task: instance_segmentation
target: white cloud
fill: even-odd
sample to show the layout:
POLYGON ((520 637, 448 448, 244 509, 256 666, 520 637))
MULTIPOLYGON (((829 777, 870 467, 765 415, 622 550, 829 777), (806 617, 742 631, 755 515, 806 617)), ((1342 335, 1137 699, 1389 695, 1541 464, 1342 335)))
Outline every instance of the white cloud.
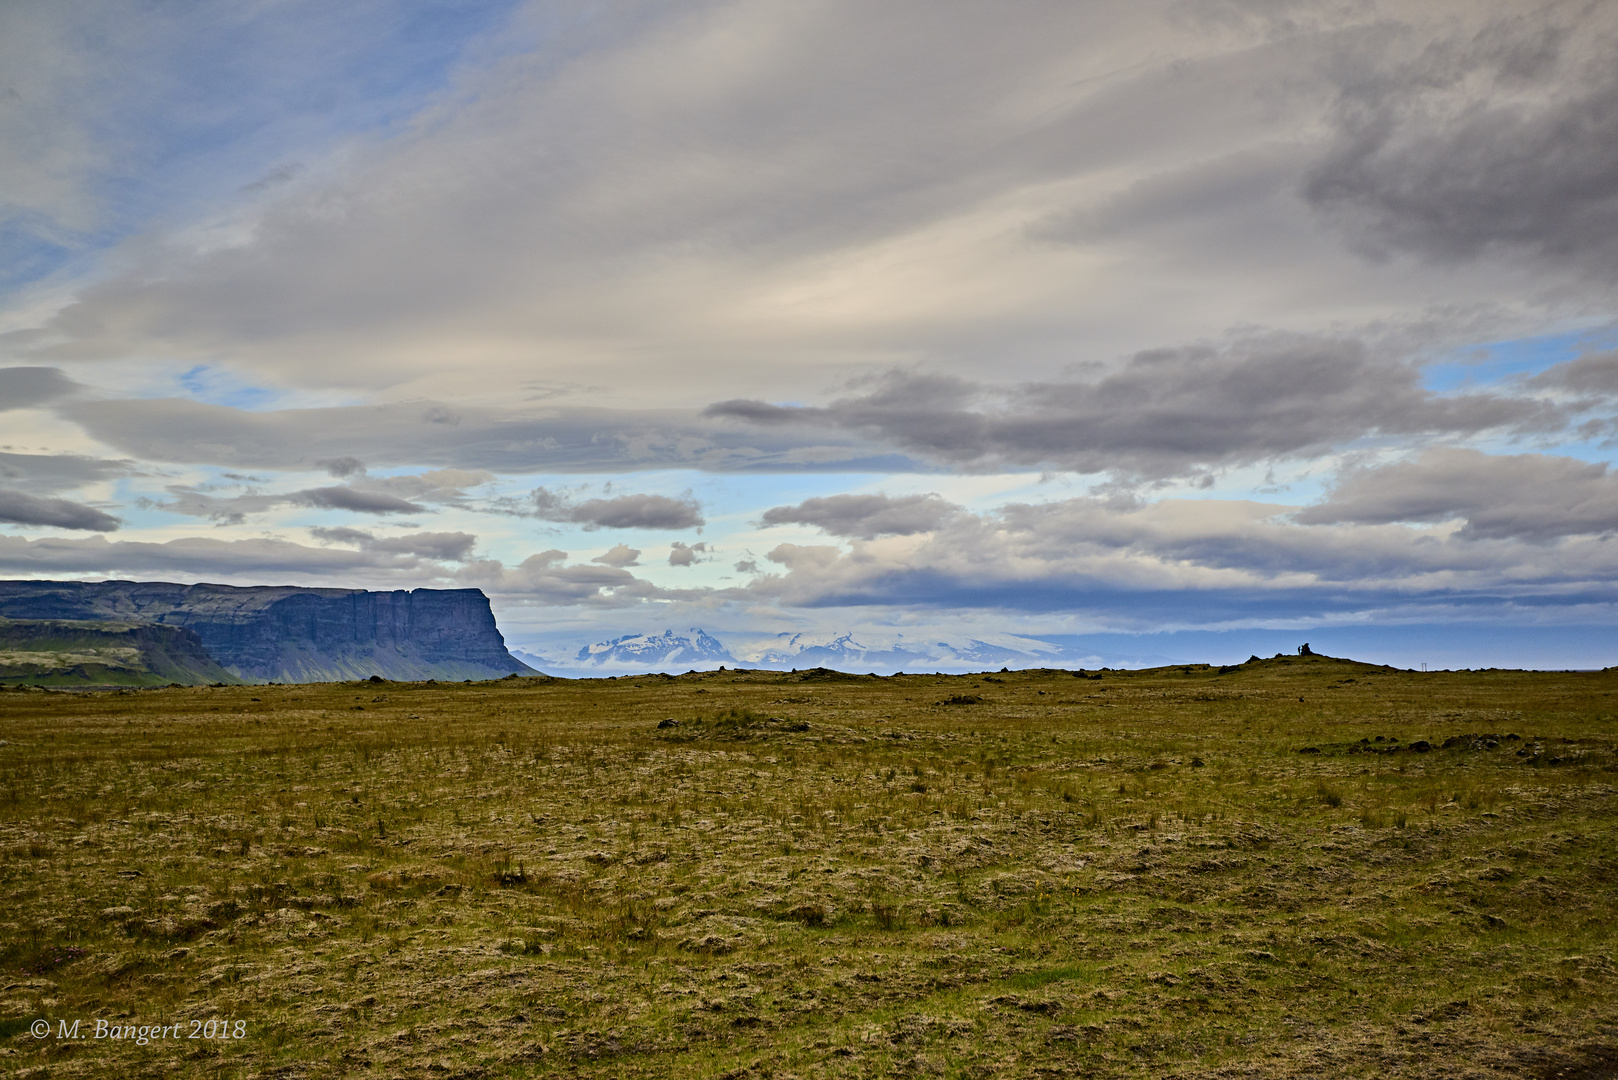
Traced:
POLYGON ((637 565, 641 550, 633 548, 621 543, 616 545, 601 555, 594 557, 591 561, 617 568, 625 568, 637 565))

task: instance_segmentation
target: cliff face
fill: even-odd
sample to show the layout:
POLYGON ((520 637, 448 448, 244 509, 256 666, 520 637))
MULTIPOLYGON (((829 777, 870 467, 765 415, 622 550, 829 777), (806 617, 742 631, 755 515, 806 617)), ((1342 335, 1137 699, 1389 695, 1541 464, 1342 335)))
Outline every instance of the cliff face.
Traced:
POLYGON ((248 679, 284 682, 328 681, 380 675, 392 679, 482 679, 532 671, 508 653, 485 595, 476 589, 379 592, 275 586, 240 587, 114 581, 97 583, 0 581, 0 618, 120 620, 184 627, 195 632, 209 655, 230 672, 248 679))

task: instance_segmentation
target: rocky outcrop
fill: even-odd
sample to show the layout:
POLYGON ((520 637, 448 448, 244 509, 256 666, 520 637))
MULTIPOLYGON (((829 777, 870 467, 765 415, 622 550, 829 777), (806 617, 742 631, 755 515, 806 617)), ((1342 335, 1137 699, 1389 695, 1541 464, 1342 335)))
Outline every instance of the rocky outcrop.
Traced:
POLYGON ((277 586, 242 587, 118 581, 100 582, 0 581, 0 617, 19 619, 62 619, 137 622, 184 628, 195 632, 208 654, 226 670, 248 680, 284 682, 334 681, 379 675, 391 679, 485 679, 532 672, 508 653, 485 595, 478 589, 381 592, 277 586))

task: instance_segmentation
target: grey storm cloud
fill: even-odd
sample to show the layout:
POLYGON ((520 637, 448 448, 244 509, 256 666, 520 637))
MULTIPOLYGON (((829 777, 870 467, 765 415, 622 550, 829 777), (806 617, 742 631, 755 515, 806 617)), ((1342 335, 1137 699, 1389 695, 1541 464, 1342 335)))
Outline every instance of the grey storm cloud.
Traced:
POLYGON ((322 542, 354 546, 368 552, 418 556, 442 561, 463 562, 470 558, 477 541, 476 535, 462 532, 421 532, 391 537, 377 537, 370 532, 349 527, 313 527, 308 532, 322 542))
POLYGON ((605 498, 596 498, 575 502, 542 486, 532 492, 533 514, 543 520, 583 525, 588 530, 603 528, 677 530, 697 527, 704 524, 699 504, 688 496, 680 499, 654 494, 630 494, 605 498))
POLYGON ((771 507, 762 516, 763 525, 804 524, 815 526, 832 535, 871 539, 879 535, 910 535, 934 530, 961 508, 935 494, 914 495, 894 497, 883 494, 856 495, 849 494, 810 498, 795 506, 771 507))
POLYGON ((1304 524, 1466 521, 1458 535, 1470 539, 1517 539, 1542 543, 1569 536, 1618 533, 1618 476, 1605 464, 1540 454, 1490 455, 1466 448, 1431 449, 1410 461, 1349 471, 1335 487, 1324 503, 1301 510, 1295 519, 1304 524))
POLYGON ((1147 351, 1133 356, 1121 369, 1092 380, 1026 383, 1001 388, 956 377, 897 372, 879 379, 865 392, 819 407, 787 407, 740 399, 710 406, 709 414, 771 427, 822 426, 849 429, 922 458, 972 469, 1050 465, 1085 473, 1114 472, 1152 477, 1324 452, 1343 442, 1373 435, 1474 434, 1490 430, 1551 430, 1565 422, 1561 413, 1546 403, 1491 393, 1436 394, 1421 387, 1418 369, 1397 359, 1382 357, 1359 341, 1272 334, 1226 344, 1147 351))
POLYGON ((43 498, 16 491, 0 490, 0 522, 24 525, 95 531, 115 531, 121 526, 119 519, 92 507, 58 498, 43 498))
POLYGON ((1559 264, 1572 264, 1609 279, 1618 278, 1618 70, 1611 61, 1618 44, 1618 18, 1611 4, 1546 4, 1534 17, 1505 19, 1458 37, 1431 42, 1407 61, 1391 63, 1345 87, 1336 110, 1337 143, 1309 174, 1302 190, 1311 204, 1349 224, 1361 245, 1413 252, 1445 261, 1469 259, 1496 249, 1519 249, 1559 264))
POLYGON ((33 407, 73 394, 83 388, 58 369, 50 367, 0 367, 0 411, 33 407))

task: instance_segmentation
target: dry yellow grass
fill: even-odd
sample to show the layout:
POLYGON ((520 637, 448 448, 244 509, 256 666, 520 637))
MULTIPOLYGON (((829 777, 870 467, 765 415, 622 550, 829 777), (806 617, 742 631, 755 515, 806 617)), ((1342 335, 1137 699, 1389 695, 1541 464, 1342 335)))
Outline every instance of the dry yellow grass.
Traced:
POLYGON ((96 693, 0 692, 1 1067, 17 1076, 1353 1076, 1606 1077, 1618 1058, 1618 971, 1614 964, 1616 673, 1410 673, 1297 657, 1225 672, 1193 666, 1081 679, 1065 671, 888 678, 737 672, 614 680, 200 688, 96 693), (160 1026, 160 1038, 93 1038, 99 1020, 108 1032, 160 1026), (57 1037, 75 1019, 85 1039, 57 1037))

